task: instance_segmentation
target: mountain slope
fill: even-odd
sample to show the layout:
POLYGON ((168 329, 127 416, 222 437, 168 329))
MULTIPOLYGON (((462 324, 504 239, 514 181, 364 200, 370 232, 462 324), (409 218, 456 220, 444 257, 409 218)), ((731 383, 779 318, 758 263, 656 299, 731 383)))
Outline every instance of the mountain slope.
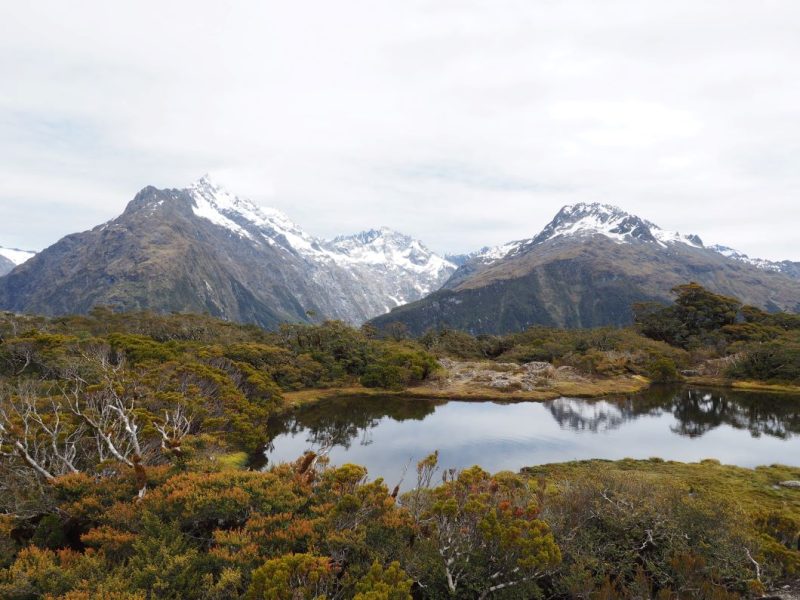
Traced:
POLYGON ((0 255, 0 276, 1 276, 11 271, 16 265, 10 260, 4 256, 0 255))
POLYGON ((392 308, 420 298, 440 288, 449 278, 455 270, 455 265, 433 253, 418 241, 383 226, 377 230, 371 230, 348 236, 341 236, 323 244, 331 260, 339 267, 350 271, 365 289, 370 289, 368 296, 375 304, 369 311, 381 314, 392 308), (386 303, 377 302, 382 298, 388 299, 386 303))
POLYGON ((388 230, 326 242, 311 237, 277 210, 264 209, 230 194, 205 177, 186 189, 160 190, 149 186, 140 192, 119 217, 92 230, 66 237, 0 280, 0 309, 50 314, 83 313, 100 304, 126 309, 205 312, 227 319, 273 327, 282 322, 336 317, 357 324, 404 301, 416 299, 445 282, 455 267, 424 248, 420 243, 388 230))
POLYGON ((787 260, 781 261, 771 261, 764 259, 752 258, 745 254, 729 247, 718 245, 709 246, 710 249, 736 261, 751 265, 765 271, 773 272, 797 279, 800 279, 800 262, 795 262, 787 260))
POLYGON ((629 324, 632 317, 629 305, 640 300, 669 301, 671 287, 694 280, 713 290, 770 310, 800 310, 800 281, 782 272, 762 268, 727 256, 712 248, 706 248, 697 236, 687 236, 663 230, 654 224, 609 205, 595 204, 565 206, 537 236, 478 252, 462 264, 440 291, 374 319, 373 324, 382 327, 397 321, 404 323, 412 332, 419 333, 431 327, 453 327, 477 333, 500 333, 524 329, 534 323, 562 327, 585 327, 629 324))
POLYGON ((0 276, 4 275, 33 256, 34 252, 16 249, 0 247, 0 276))
POLYGON ((455 270, 455 266, 433 253, 418 241, 385 227, 325 241, 309 235, 277 210, 260 208, 247 201, 233 196, 204 176, 189 189, 198 203, 194 213, 244 236, 257 245, 264 239, 274 248, 281 250, 285 256, 301 259, 307 286, 295 282, 294 288, 304 303, 317 305, 312 310, 321 316, 340 319, 353 323, 361 323, 394 307, 423 297, 443 284, 455 270))

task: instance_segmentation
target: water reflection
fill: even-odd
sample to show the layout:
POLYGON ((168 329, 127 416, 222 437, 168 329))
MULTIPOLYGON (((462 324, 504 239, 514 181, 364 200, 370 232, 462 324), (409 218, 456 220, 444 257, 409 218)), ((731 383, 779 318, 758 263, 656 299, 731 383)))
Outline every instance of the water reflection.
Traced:
POLYGON ((270 422, 271 440, 261 459, 270 462, 292 460, 311 447, 334 446, 330 457, 334 463, 353 462, 366 465, 373 475, 394 476, 410 460, 418 460, 437 448, 442 454, 442 464, 458 467, 480 464, 489 470, 518 469, 526 465, 586 458, 659 457, 676 460, 695 460, 714 457, 728 463, 750 466, 800 460, 800 397, 691 388, 655 387, 642 394, 598 400, 563 398, 544 403, 443 402, 370 397, 321 402, 270 422))
POLYGON ((690 437, 698 437, 719 426, 726 425, 734 428, 748 430, 755 438, 763 434, 784 439, 800 431, 800 398, 769 394, 739 393, 732 391, 713 391, 689 388, 678 388, 658 387, 641 394, 612 400, 586 400, 570 398, 562 398, 546 403, 551 413, 561 427, 577 431, 597 432, 619 428, 626 422, 648 416, 672 415, 676 422, 671 428, 674 433, 690 437))
POLYGON ((356 440, 361 447, 373 443, 372 430, 378 426, 383 419, 390 419, 399 422, 409 420, 421 421, 434 412, 437 406, 446 403, 442 401, 412 401, 389 397, 375 398, 353 397, 335 400, 335 402, 323 402, 303 408, 293 413, 273 419, 268 426, 272 436, 263 453, 267 455, 275 451, 275 439, 286 435, 294 437, 301 435, 305 438, 308 448, 315 448, 335 446, 347 450, 356 440))

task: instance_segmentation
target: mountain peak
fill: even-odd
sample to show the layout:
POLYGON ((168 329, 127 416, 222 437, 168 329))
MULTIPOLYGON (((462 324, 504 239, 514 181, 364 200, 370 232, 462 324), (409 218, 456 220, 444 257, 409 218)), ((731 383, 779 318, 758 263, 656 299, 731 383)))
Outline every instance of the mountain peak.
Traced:
POLYGON ((8 248, 0 247, 0 277, 6 274, 35 255, 37 253, 30 251, 22 250, 15 248, 8 248))
POLYGON ((208 175, 204 175, 188 189, 195 202, 194 213, 230 230, 240 236, 259 242, 264 241, 275 247, 300 256, 309 261, 326 263, 331 262, 345 269, 358 269, 367 265, 391 271, 397 270, 414 274, 413 278, 419 280, 414 291, 408 291, 392 296, 394 304, 404 303, 409 296, 418 297, 435 289, 456 267, 429 250, 419 241, 385 226, 348 235, 339 236, 328 242, 316 238, 304 231, 278 210, 258 207, 250 201, 235 196, 226 190, 208 175))
POLYGON ((378 241, 394 240, 404 244, 408 244, 414 241, 412 237, 385 226, 361 231, 353 234, 339 235, 332 239, 330 243, 334 245, 338 245, 349 241, 364 245, 373 244, 378 241))
POLYGON ((286 214, 277 209, 258 206, 251 200, 234 195, 213 178, 210 174, 206 173, 192 184, 187 190, 194 202, 193 211, 195 215, 223 227, 240 236, 253 240, 262 238, 271 244, 279 244, 291 251, 313 251, 315 246, 314 240, 297 226, 286 214))
POLYGON ((220 210, 231 210, 239 212, 245 209, 258 212, 259 208, 249 200, 241 198, 231 193, 208 173, 206 173, 190 185, 188 190, 195 200, 200 199, 212 204, 216 208, 220 210))
POLYGON ((190 187, 206 185, 213 187, 222 187, 216 180, 214 176, 210 172, 206 172, 193 182, 190 187))
MULTIPOLYGON (((415 273, 424 277, 425 282, 416 285, 416 294, 421 296, 435 290, 457 266, 429 250, 422 242, 388 227, 383 226, 377 229, 371 229, 353 234, 336 237, 325 245, 334 261, 343 266, 363 264, 379 266, 390 271, 401 271, 415 273)), ((396 305, 408 301, 407 297, 397 297, 396 305)))
POLYGON ((610 204, 581 202, 563 206, 541 232, 532 238, 513 241, 495 247, 485 247, 467 255, 454 257, 454 263, 488 266, 508 257, 521 255, 543 243, 556 239, 565 239, 586 237, 601 235, 619 244, 640 242, 654 244, 667 249, 671 243, 679 243, 698 248, 704 247, 701 239, 695 235, 684 235, 664 230, 653 223, 627 212, 621 208, 610 204))
POLYGON ((309 234, 278 210, 260 207, 246 198, 234 195, 208 173, 181 189, 158 189, 150 185, 139 191, 121 215, 88 231, 68 236, 47 249, 27 267, 13 272, 14 262, 0 255, 0 278, 0 308, 44 313, 79 312, 99 302, 132 310, 195 311, 272 327, 283 321, 307 321, 309 309, 324 318, 339 319, 356 324, 439 289, 456 267, 427 249, 422 243, 385 226, 341 239, 341 247, 309 234))
POLYGON ((559 237, 602 235, 617 243, 630 243, 636 241, 657 244, 664 247, 671 243, 681 243, 696 247, 702 247, 702 242, 696 234, 688 236, 664 230, 653 223, 625 211, 617 206, 600 203, 579 203, 563 207, 549 224, 532 240, 532 244, 538 244, 559 237))

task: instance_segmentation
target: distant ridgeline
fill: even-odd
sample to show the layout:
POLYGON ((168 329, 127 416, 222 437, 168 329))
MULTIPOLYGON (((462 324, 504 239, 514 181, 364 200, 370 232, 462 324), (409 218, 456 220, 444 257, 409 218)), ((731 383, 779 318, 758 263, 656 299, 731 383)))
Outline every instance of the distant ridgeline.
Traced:
POLYGON ((441 290, 373 319, 372 324, 381 329, 393 323, 401 323, 416 335, 430 328, 456 328, 476 334, 520 331, 535 324, 571 328, 629 324, 633 321, 632 304, 645 301, 670 302, 672 287, 694 280, 714 292, 739 298, 745 303, 770 311, 800 312, 800 263, 757 260, 722 246, 705 247, 699 238, 665 231, 651 223, 612 206, 597 204, 578 204, 563 208, 549 224, 535 237, 484 250, 466 257, 454 257, 460 266, 441 290))
POLYGON ((675 234, 610 205, 580 204, 564 207, 538 235, 467 255, 440 257, 416 240, 384 227, 326 241, 309 235, 280 211, 259 207, 228 192, 205 177, 185 189, 143 188, 120 216, 87 232, 72 234, 36 255, 0 251, 0 278, 0 309, 49 315, 84 314, 96 306, 110 306, 122 311, 139 310, 204 313, 228 320, 274 328, 285 322, 317 322, 335 318, 357 326, 370 319, 379 329, 397 321, 418 335, 430 328, 458 328, 477 334, 520 331, 534 324, 567 328, 631 324, 631 304, 643 301, 669 301, 672 287, 693 280, 718 293, 733 296, 767 311, 797 311, 800 307, 800 263, 760 261, 723 246, 705 246, 697 236, 675 234))
POLYGON ((12 270, 16 267, 35 255, 35 252, 9 248, 0 247, 0 276, 4 275, 12 270))

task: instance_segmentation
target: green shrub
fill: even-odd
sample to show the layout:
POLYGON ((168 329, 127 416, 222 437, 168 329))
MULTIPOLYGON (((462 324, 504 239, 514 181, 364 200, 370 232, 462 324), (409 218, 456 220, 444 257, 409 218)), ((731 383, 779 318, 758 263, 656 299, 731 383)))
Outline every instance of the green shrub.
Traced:
POLYGON ((476 338, 466 332, 450 329, 441 329, 439 330, 428 330, 419 340, 420 344, 427 350, 438 355, 449 356, 464 359, 475 359, 485 357, 481 342, 476 338))
POLYGON ((639 597, 643 587, 667 589, 672 593, 665 597, 721 598, 701 591, 705 587, 722 592, 726 586, 745 593, 755 574, 742 547, 756 551, 758 543, 754 534, 739 527, 744 516, 735 505, 694 493, 680 482, 648 474, 596 469, 559 486, 549 496, 542 516, 551 526, 564 557, 563 570, 557 577, 557 593, 565 597, 594 597, 612 583, 615 593, 611 597, 632 598, 639 597))
POLYGON ((752 379, 793 383, 800 382, 800 343, 793 341, 777 341, 753 346, 747 349, 744 358, 735 362, 728 370, 727 375, 739 379, 752 379))
POLYGON ((361 379, 362 386, 371 387, 379 387, 387 389, 400 389, 423 382, 439 367, 433 356, 424 351, 407 346, 390 346, 385 349, 367 368, 361 379))
POLYGON ((652 361, 648 367, 648 374, 651 380, 655 382, 672 382, 680 379, 678 371, 674 362, 670 358, 662 357, 652 361))

